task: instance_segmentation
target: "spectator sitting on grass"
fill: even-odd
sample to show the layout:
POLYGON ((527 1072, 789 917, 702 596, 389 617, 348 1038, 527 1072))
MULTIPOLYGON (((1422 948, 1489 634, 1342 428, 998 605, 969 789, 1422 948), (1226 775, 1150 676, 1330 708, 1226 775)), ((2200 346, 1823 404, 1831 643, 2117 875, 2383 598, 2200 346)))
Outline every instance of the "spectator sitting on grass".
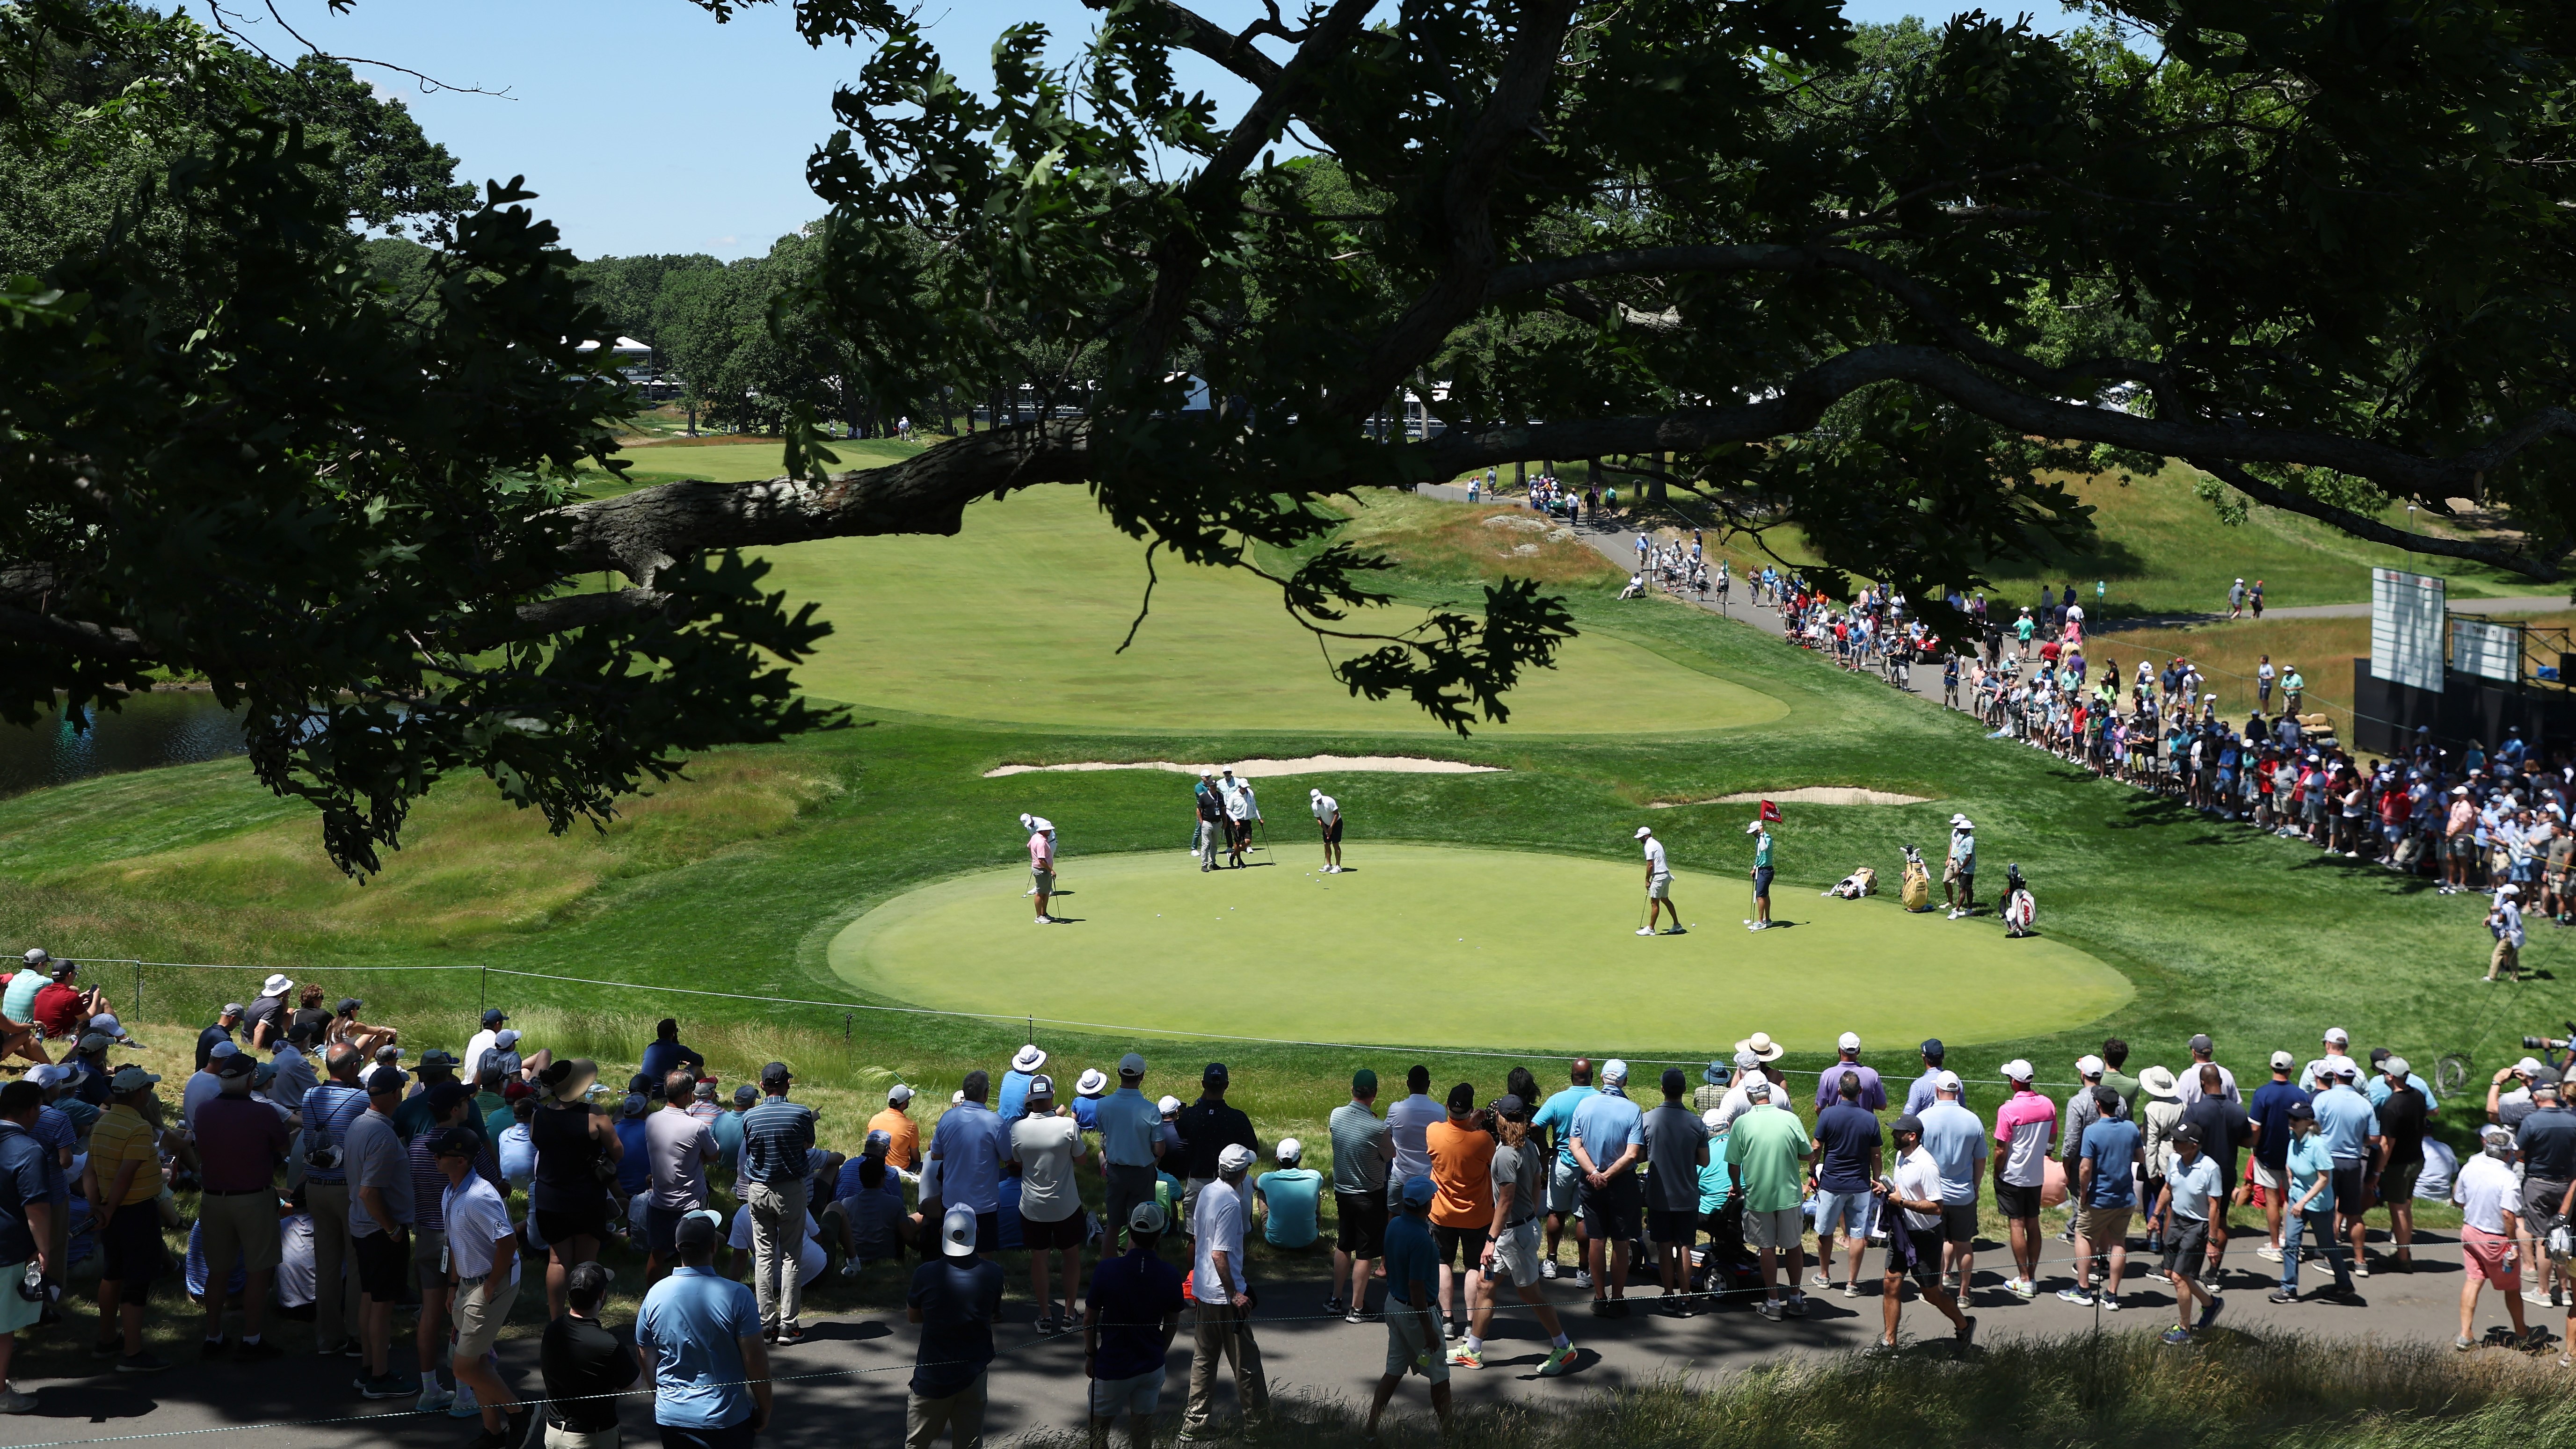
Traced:
POLYGON ((1323 1178, 1320 1173, 1302 1167, 1302 1144, 1293 1137, 1280 1141, 1274 1154, 1278 1167, 1252 1182, 1252 1217, 1261 1227, 1264 1240, 1274 1247, 1294 1251, 1311 1247, 1319 1237, 1318 1210, 1323 1178))
POLYGON ((645 1047, 639 1067, 642 1073, 650 1078, 666 1078, 670 1073, 686 1068, 694 1078, 704 1073, 705 1061, 701 1054, 681 1043, 678 1038, 678 1025, 675 1018, 663 1018, 656 1024, 656 1039, 645 1047))

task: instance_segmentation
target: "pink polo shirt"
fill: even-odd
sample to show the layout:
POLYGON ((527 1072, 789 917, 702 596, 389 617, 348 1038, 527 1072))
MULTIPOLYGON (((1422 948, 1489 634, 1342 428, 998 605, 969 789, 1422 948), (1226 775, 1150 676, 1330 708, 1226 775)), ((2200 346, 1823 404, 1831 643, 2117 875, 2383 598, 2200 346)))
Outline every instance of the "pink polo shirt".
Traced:
POLYGON ((2019 1091, 1999 1109, 1993 1135, 1995 1141, 2006 1146, 2002 1181, 2015 1186, 2034 1187, 2043 1184, 2046 1160, 2056 1121, 2055 1105, 2046 1097, 2032 1090, 2019 1091))

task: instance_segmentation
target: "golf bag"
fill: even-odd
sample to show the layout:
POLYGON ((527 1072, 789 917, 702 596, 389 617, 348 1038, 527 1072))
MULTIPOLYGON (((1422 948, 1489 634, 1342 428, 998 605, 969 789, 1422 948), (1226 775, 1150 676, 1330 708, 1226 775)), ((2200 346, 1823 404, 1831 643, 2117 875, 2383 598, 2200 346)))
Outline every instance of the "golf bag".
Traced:
POLYGON ((1871 867, 1864 865, 1845 877, 1828 891, 1822 894, 1849 900, 1856 900, 1876 893, 1877 881, 1875 870, 1871 867))
POLYGON ((2016 868, 2008 872, 2006 894, 2002 914, 2008 937, 2020 937, 2032 934, 2035 918, 2035 900, 2016 868))
POLYGON ((1928 870, 1917 849, 1909 845, 1902 847, 1905 859, 1901 890, 1901 904, 1907 912, 1926 912, 1930 910, 1929 897, 1930 879, 1928 870))

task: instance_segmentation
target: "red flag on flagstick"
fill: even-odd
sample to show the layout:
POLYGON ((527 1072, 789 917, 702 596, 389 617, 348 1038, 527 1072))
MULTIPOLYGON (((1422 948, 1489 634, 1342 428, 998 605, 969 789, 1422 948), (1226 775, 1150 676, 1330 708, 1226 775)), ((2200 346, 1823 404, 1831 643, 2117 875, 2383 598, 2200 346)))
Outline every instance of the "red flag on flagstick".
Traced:
POLYGON ((1771 801, 1766 799, 1760 802, 1760 819, 1768 824, 1782 821, 1782 815, 1777 805, 1771 801))

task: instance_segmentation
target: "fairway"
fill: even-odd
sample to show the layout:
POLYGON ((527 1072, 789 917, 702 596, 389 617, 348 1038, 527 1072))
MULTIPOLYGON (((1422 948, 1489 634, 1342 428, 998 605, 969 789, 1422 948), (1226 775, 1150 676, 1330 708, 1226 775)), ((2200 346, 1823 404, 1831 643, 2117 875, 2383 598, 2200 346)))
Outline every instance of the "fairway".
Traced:
MULTIPOLYGON (((1357 700, 1329 673, 1316 639, 1285 616, 1276 588, 1249 574, 1159 562, 1151 613, 1124 654, 1117 649, 1135 619, 1146 581, 1143 545, 1116 532, 1079 489, 1044 488, 968 508, 960 537, 837 539, 763 551, 775 569, 766 586, 786 589, 791 601, 815 601, 836 630, 795 676, 810 695, 940 716, 1118 731, 1200 729, 1444 734, 1408 700, 1357 700)), ((1478 733, 1565 734, 1695 731, 1763 723, 1787 712, 1778 699, 1605 635, 1586 633, 1509 695, 1509 727, 1477 725, 1478 733)), ((1393 633, 1422 617, 1400 605, 1360 614, 1343 627, 1393 633)), ((1472 607, 1482 595, 1462 589, 1462 605, 1472 607)), ((1361 651, 1337 641, 1336 658, 1361 651)))
POLYGON ((856 986, 921 1006, 1132 1026, 1150 1032, 1197 1032, 1318 1041, 1709 1057, 1758 1028, 1799 1052, 1828 1053, 1840 1031, 1855 1030, 1890 1062, 1926 1035, 1963 1045, 2072 1028, 2104 1016, 2132 995, 2126 978, 2088 954, 2044 938, 2008 942, 1995 920, 1949 923, 1939 913, 1908 915, 1888 899, 1846 903, 1797 888, 1775 896, 1775 915, 1795 927, 1748 934, 1747 883, 1681 871, 1674 893, 1698 929, 1679 937, 1637 938, 1643 868, 1564 856, 1411 846, 1352 846, 1348 873, 1325 877, 1306 829, 1275 831, 1283 863, 1203 875, 1181 850, 1066 859, 1056 911, 1074 924, 1032 925, 1025 869, 987 871, 916 890, 877 908, 842 930, 828 948, 831 968, 856 986))

